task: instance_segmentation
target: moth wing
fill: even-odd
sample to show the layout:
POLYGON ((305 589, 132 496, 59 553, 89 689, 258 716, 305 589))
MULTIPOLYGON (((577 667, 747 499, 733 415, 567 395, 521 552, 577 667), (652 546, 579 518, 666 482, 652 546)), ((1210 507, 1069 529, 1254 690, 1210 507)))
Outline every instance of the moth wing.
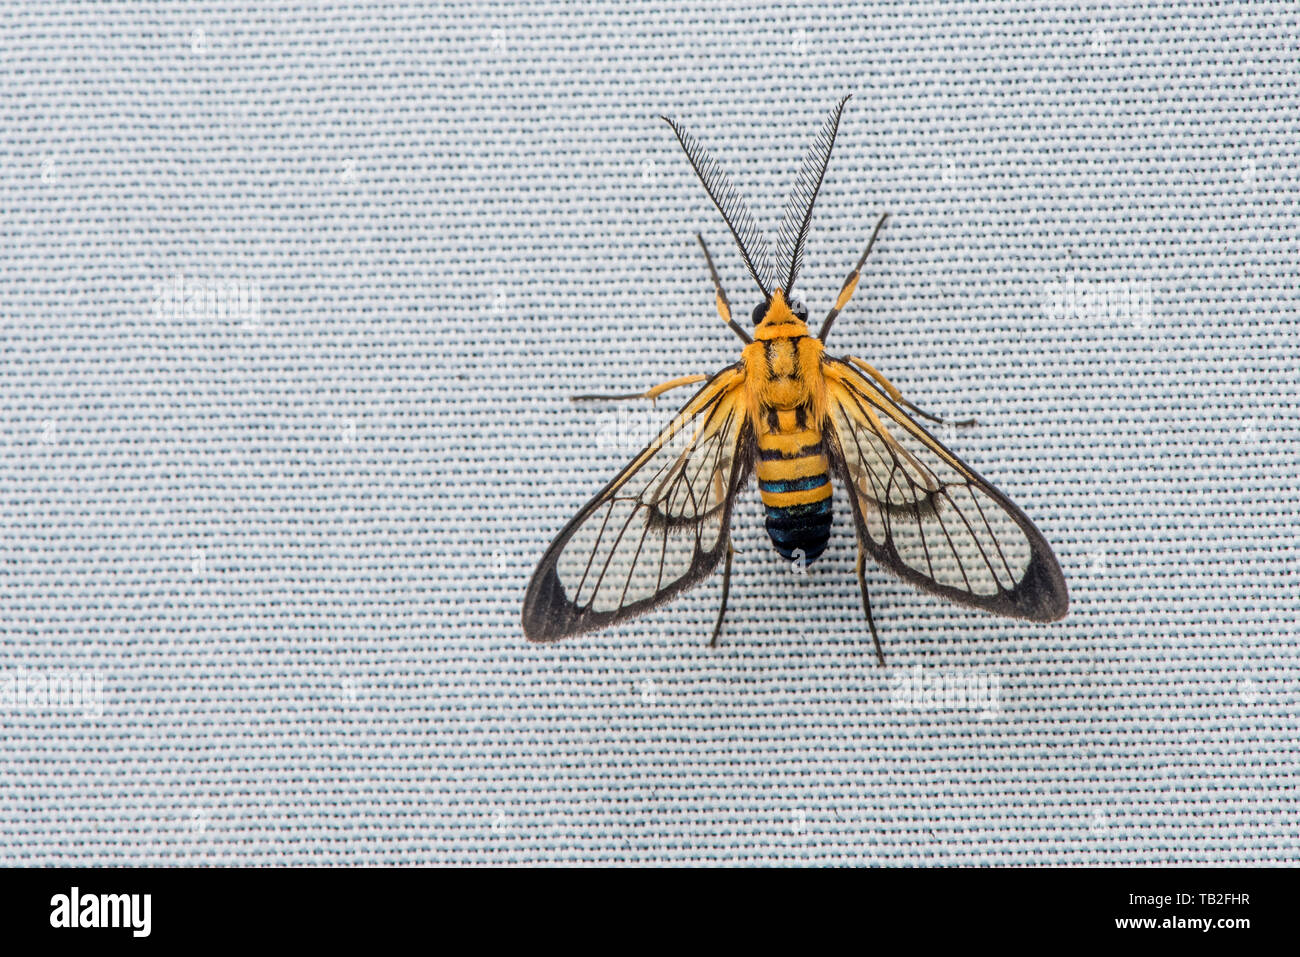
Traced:
POLYGON ((1050 622, 1064 617, 1068 608, 1067 586, 1051 547, 1026 515, 1007 498, 915 422, 891 398, 844 361, 827 358, 828 417, 837 467, 851 503, 859 542, 880 564, 912 584, 955 602, 1013 618, 1050 622))
POLYGON ((745 402, 743 368, 738 365, 723 370, 708 381, 649 446, 634 458, 559 534, 541 560, 526 593, 523 610, 523 628, 529 640, 543 642, 609 626, 649 610, 710 575, 726 551, 733 498, 748 476, 753 454, 745 402))

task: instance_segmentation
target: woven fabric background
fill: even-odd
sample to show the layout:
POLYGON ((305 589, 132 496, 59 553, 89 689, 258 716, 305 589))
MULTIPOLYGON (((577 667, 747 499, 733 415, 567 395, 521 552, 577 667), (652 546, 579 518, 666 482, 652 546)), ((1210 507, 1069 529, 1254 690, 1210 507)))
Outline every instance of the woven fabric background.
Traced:
POLYGON ((1300 14, 1293 3, 1125 3, 323 3, 9 3, 0 8, 0 320, 0 864, 319 864, 705 862, 928 864, 1295 863, 1300 849, 1297 651, 1297 149, 1300 145, 1300 14), (830 345, 873 361, 921 406, 980 422, 941 435, 1027 510, 1055 547, 1072 590, 1070 617, 1054 626, 997 620, 917 593, 876 569, 868 580, 891 667, 876 668, 853 576, 854 544, 841 497, 830 552, 800 576, 767 545, 755 491, 738 509, 731 614, 719 649, 705 647, 718 599, 717 578, 647 618, 549 647, 529 646, 518 625, 523 589, 547 542, 685 396, 620 408, 570 404, 575 391, 633 389, 734 361, 739 343, 718 321, 694 232, 705 233, 741 316, 755 303, 735 250, 659 114, 677 117, 718 155, 771 233, 807 142, 837 98, 852 93, 809 244, 801 294, 820 317, 883 209, 893 215, 830 345))

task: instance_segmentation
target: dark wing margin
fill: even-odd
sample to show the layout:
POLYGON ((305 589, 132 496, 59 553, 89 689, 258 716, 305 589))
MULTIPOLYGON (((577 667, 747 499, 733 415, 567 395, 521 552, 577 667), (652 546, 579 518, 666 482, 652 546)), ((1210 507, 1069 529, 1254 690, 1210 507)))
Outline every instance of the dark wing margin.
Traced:
POLYGON ((850 498, 859 542, 881 565, 916 586, 954 602, 1004 616, 1037 621, 1055 621, 1068 611, 1068 590, 1058 563, 1047 541, 1019 508, 912 420, 897 404, 847 363, 827 357, 828 415, 833 465, 850 498))
POLYGON ((743 384, 743 366, 728 367, 709 380, 657 437, 561 531, 540 561, 525 595, 522 622, 528 640, 545 642, 609 626, 650 610, 707 577, 716 567, 728 548, 730 515, 735 494, 748 477, 753 455, 743 384))

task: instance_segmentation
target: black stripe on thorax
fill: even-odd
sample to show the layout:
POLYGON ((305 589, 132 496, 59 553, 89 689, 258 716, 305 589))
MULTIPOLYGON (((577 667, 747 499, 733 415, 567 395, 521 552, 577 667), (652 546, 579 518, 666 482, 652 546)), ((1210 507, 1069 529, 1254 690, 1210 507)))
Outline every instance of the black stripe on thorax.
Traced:
POLYGON ((798 340, 804 337, 789 337, 791 338, 763 340, 764 356, 768 376, 775 379, 787 379, 802 380, 802 373, 799 361, 798 340), (772 354, 775 346, 779 342, 790 342, 792 346, 793 371, 790 376, 779 376, 775 373, 772 354))
MULTIPOLYGON (((763 410, 770 431, 778 434, 782 432, 779 420, 779 412, 784 411, 773 406, 766 406, 763 410)), ((809 408, 807 404, 802 404, 794 408, 795 418, 795 428, 798 432, 808 429, 808 418, 809 408)))

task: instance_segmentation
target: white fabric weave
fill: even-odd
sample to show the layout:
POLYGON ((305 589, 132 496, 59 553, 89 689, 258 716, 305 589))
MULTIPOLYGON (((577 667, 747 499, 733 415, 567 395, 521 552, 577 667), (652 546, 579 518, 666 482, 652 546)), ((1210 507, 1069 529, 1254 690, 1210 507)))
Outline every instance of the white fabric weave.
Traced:
POLYGON ((942 864, 1295 863, 1300 842, 1297 694, 1297 160, 1300 108, 1295 4, 927 3, 298 3, 10 3, 0 10, 0 170, 0 440, 0 864, 703 862, 942 864), (740 343, 718 322, 694 232, 705 233, 741 317, 755 302, 736 253, 659 113, 681 119, 724 163, 771 234, 807 141, 839 95, 853 91, 814 223, 800 291, 819 319, 883 209, 893 214, 830 346, 874 362, 922 407, 980 422, 941 435, 1023 507, 1054 545, 1072 590, 1072 613, 1056 626, 1003 621, 939 603, 874 570, 868 581, 891 668, 876 668, 853 576, 854 547, 842 496, 829 553, 800 577, 767 544, 754 490, 738 509, 731 613, 720 649, 708 650, 718 579, 628 626, 547 647, 528 646, 518 625, 523 588, 548 541, 686 395, 634 407, 574 406, 572 392, 632 390, 734 361, 740 343))

